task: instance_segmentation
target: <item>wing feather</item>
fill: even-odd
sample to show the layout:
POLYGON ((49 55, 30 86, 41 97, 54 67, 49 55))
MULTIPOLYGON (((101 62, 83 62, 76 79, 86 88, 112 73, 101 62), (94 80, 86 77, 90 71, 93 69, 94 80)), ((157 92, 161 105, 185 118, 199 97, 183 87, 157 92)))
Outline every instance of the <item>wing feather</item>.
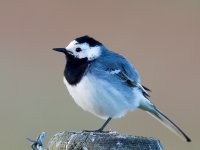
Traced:
POLYGON ((134 66, 130 64, 126 58, 121 55, 118 54, 110 51, 105 51, 104 55, 100 58, 97 60, 93 62, 95 63, 91 66, 94 68, 89 70, 95 70, 98 72, 94 72, 99 75, 101 75, 104 79, 104 77, 108 79, 109 81, 109 77, 105 77, 105 75, 108 75, 113 76, 119 79, 119 82, 121 82, 127 86, 131 88, 139 88, 143 94, 146 98, 149 97, 148 91, 150 91, 148 88, 140 84, 140 78, 138 73, 134 66))
POLYGON ((137 87, 141 90, 143 94, 146 98, 150 97, 150 94, 149 96, 148 91, 152 91, 146 87, 142 85, 138 82, 136 82, 127 75, 126 72, 119 69, 106 69, 109 70, 109 73, 118 77, 119 77, 122 82, 126 83, 126 85, 133 88, 133 87, 137 87))

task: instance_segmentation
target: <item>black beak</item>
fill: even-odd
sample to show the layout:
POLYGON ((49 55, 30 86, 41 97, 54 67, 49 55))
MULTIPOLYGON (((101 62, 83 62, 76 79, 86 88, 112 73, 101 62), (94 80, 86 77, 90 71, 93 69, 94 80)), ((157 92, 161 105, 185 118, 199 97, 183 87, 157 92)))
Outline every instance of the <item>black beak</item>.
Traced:
POLYGON ((58 52, 61 52, 66 53, 66 49, 64 48, 54 48, 52 49, 58 52))

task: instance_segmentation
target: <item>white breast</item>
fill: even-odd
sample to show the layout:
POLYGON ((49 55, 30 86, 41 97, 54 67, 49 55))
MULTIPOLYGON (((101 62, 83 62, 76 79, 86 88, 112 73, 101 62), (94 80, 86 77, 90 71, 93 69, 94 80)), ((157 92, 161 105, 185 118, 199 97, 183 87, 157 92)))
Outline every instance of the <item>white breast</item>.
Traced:
MULTIPOLYGON (((133 101, 130 104, 130 100, 127 100, 125 96, 120 93, 120 91, 118 91, 108 82, 98 79, 93 76, 89 74, 88 75, 83 77, 80 83, 76 84, 78 85, 71 86, 64 77, 64 82, 70 94, 78 105, 85 110, 90 112, 99 117, 103 119, 107 119, 109 117, 118 118, 122 116, 129 110, 138 107, 139 103, 139 99, 135 97, 133 101)), ((136 94, 137 95, 138 91, 136 94)))

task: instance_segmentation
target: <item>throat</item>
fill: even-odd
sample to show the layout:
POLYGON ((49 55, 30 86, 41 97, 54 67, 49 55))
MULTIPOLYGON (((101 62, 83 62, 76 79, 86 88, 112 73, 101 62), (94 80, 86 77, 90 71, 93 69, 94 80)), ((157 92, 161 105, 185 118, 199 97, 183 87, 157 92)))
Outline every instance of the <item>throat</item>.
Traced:
POLYGON ((70 85, 75 85, 79 83, 84 75, 87 69, 90 62, 89 62, 87 58, 80 59, 74 58, 67 58, 67 61, 64 72, 64 75, 67 81, 70 85))

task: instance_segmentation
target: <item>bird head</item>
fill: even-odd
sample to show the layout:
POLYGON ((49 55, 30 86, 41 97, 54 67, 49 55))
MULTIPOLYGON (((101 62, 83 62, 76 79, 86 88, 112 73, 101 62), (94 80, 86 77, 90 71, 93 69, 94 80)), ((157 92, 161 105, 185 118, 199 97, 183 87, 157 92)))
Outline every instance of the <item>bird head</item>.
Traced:
POLYGON ((103 44, 93 38, 86 35, 84 36, 82 36, 75 39, 68 44, 67 47, 63 48, 53 48, 53 50, 64 53, 68 56, 72 56, 78 59, 83 59, 87 58, 87 60, 91 61, 97 58, 101 55, 103 44))

